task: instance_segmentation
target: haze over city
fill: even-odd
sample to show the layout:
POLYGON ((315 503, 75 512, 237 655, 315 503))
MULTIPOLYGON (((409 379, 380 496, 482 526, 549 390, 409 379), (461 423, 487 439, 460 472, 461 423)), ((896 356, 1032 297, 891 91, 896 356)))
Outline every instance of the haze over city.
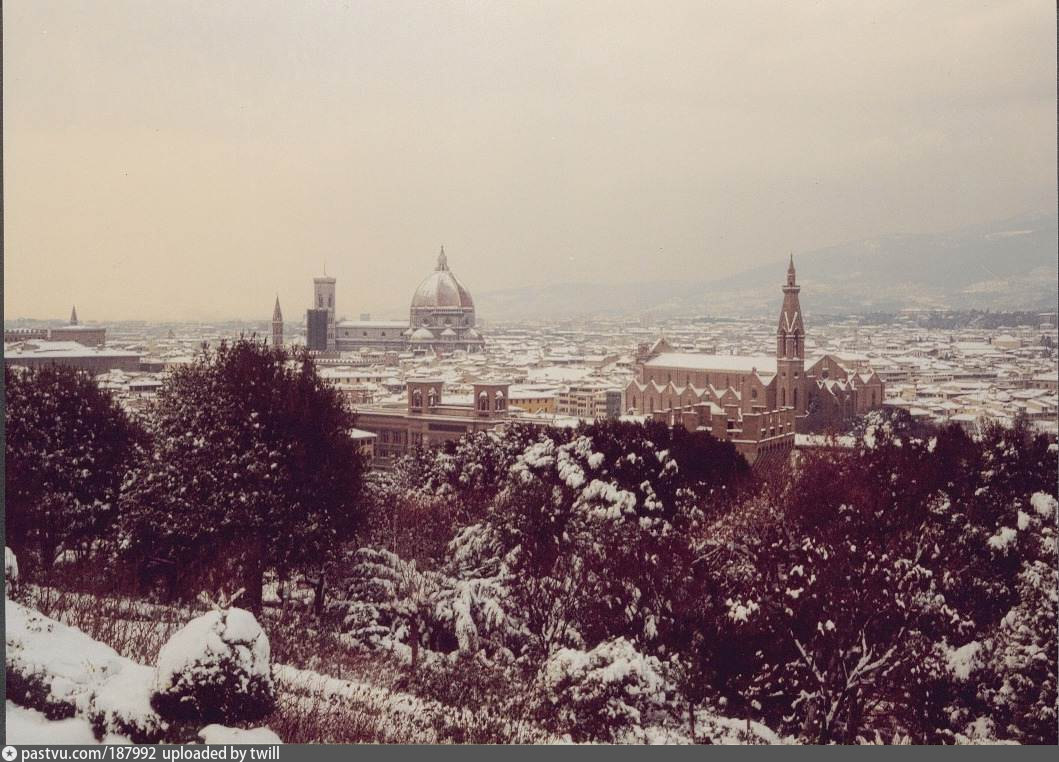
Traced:
POLYGON ((74 302, 86 320, 266 318, 276 293, 293 316, 309 304, 309 278, 326 270, 341 283, 340 313, 403 314, 409 286, 428 272, 442 243, 463 280, 478 294, 525 285, 723 277, 800 252, 880 234, 941 231, 1055 207, 1055 10, 1049 2, 832 4, 718 3, 429 3, 416 8, 381 2, 22 2, 4 4, 5 309, 7 317, 64 318, 74 302))

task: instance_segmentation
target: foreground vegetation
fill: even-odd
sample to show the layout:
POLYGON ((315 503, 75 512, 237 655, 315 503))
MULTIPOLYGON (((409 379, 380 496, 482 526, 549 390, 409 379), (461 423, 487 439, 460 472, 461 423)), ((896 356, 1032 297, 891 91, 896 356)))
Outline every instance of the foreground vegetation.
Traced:
POLYGON ((8 518, 30 606, 78 627, 132 659, 151 664, 165 639, 194 613, 199 592, 241 587, 271 640, 278 705, 266 722, 285 740, 542 742, 552 740, 751 742, 1056 742, 1056 452, 1025 427, 991 428, 975 441, 956 428, 924 432, 882 415, 863 422, 856 447, 817 451, 761 482, 732 447, 700 432, 606 421, 571 430, 507 428, 408 456, 391 473, 366 475, 346 433, 354 421, 307 360, 297 363, 252 341, 240 341, 175 374, 146 421, 132 421, 88 380, 57 368, 8 377, 8 518))

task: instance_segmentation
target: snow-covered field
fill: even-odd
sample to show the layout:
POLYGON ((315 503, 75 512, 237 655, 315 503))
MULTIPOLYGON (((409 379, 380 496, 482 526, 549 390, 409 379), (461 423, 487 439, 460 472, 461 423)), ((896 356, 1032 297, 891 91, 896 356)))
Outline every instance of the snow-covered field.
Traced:
POLYGON ((95 736, 89 723, 84 717, 76 717, 60 720, 50 720, 41 712, 17 705, 8 699, 5 714, 7 743, 13 745, 30 745, 37 744, 60 745, 87 745, 99 743, 95 736))

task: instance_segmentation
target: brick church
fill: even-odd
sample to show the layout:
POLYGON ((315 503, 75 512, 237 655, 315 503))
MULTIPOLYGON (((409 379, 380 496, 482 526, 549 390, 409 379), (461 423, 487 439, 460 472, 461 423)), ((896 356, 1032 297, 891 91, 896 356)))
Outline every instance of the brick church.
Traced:
POLYGON ((793 258, 788 269, 777 330, 775 356, 712 355, 676 352, 663 338, 638 352, 635 377, 625 389, 626 407, 633 412, 692 429, 704 428, 720 439, 732 441, 751 463, 769 453, 783 453, 793 447, 795 432, 844 430, 853 418, 882 405, 885 390, 882 380, 867 366, 850 368, 837 356, 826 355, 806 363, 805 330, 793 258))

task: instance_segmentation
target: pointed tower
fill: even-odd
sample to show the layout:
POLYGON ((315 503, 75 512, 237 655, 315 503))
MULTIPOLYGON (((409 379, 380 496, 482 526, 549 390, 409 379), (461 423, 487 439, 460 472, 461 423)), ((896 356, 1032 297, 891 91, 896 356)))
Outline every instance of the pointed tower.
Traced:
POLYGON ((79 325, 79 320, 76 311, 76 306, 73 305, 70 318, 69 325, 74 326, 79 325))
POLYGON ((795 409, 796 420, 805 416, 807 407, 807 391, 805 383, 805 356, 804 349, 805 329, 798 295, 801 287, 797 286, 793 255, 791 255, 786 282, 783 289, 784 298, 777 329, 777 370, 778 374, 777 403, 780 408, 791 407, 795 409))
POLYGON ((442 245, 439 253, 436 267, 436 271, 446 271, 449 269, 447 263, 447 257, 445 253, 444 246, 442 245))
POLYGON ((279 299, 277 293, 272 319, 272 347, 279 348, 283 346, 283 318, 279 299))

